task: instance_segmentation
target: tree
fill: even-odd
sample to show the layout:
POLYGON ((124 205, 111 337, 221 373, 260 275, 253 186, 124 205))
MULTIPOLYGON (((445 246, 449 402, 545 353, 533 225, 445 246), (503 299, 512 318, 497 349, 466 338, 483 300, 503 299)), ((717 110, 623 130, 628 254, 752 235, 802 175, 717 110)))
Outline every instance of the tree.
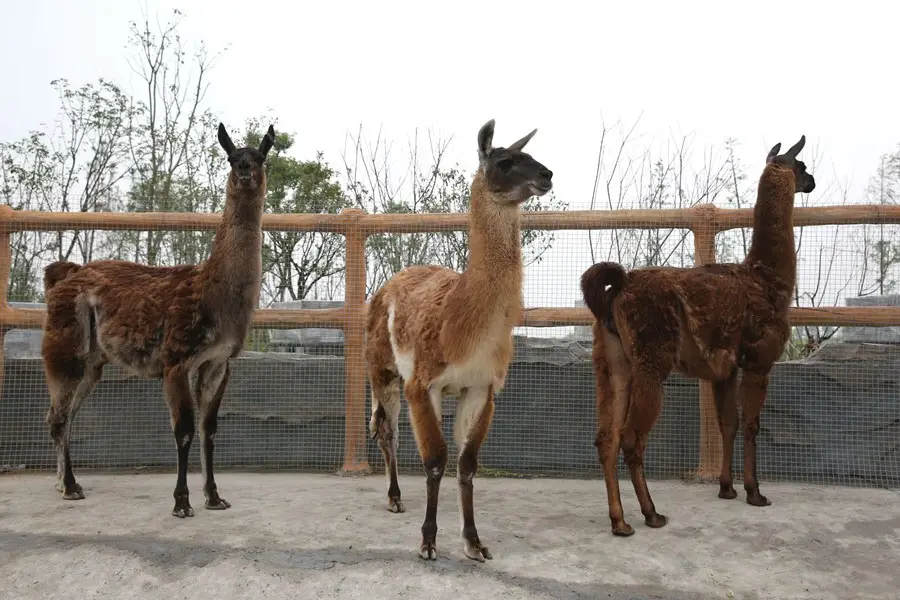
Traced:
MULTIPOLYGON (((208 74, 214 63, 203 43, 189 56, 178 30, 183 15, 177 8, 166 23, 152 28, 148 15, 130 24, 129 46, 132 52, 128 60, 133 72, 139 77, 145 91, 143 98, 133 98, 130 128, 129 147, 133 162, 132 185, 127 197, 126 209, 132 211, 206 212, 219 209, 223 192, 220 182, 222 169, 213 133, 217 120, 203 105, 208 86, 208 74)), ((191 263, 208 254, 211 237, 190 232, 147 231, 140 234, 129 233, 121 236, 119 248, 129 259, 153 265, 191 263)))
MULTIPOLYGON (((74 88, 64 78, 51 83, 60 98, 60 112, 52 133, 33 131, 21 141, 0 144, 0 177, 4 201, 14 208, 23 210, 97 212, 117 209, 121 195, 119 185, 127 175, 131 165, 127 151, 128 125, 131 110, 127 97, 118 86, 103 79, 74 88)), ((93 259, 97 248, 105 239, 101 231, 61 232, 23 232, 13 235, 11 241, 13 258, 10 297, 21 300, 38 300, 41 277, 36 269, 45 260, 74 260, 84 262, 93 259)))
MULTIPOLYGON (((590 210, 667 209, 688 208, 700 203, 717 203, 726 189, 728 161, 718 158, 712 148, 704 149, 700 163, 694 161, 688 136, 670 139, 658 154, 648 146, 632 151, 638 119, 626 129, 620 121, 609 127, 604 123, 601 131, 590 210)), ((592 261, 613 260, 629 269, 646 266, 690 266, 694 264, 693 248, 686 243, 691 231, 684 229, 662 228, 658 229, 642 229, 606 230, 589 233, 588 242, 592 261)))
MULTIPOLYGON (((857 290, 859 296, 876 294, 883 295, 895 290, 898 282, 895 266, 900 264, 900 239, 895 228, 882 225, 863 225, 862 256, 862 271, 857 290)), ((870 178, 867 190, 867 198, 869 203, 881 205, 897 204, 900 199, 900 146, 896 152, 884 154, 880 157, 879 164, 875 174, 870 178)))

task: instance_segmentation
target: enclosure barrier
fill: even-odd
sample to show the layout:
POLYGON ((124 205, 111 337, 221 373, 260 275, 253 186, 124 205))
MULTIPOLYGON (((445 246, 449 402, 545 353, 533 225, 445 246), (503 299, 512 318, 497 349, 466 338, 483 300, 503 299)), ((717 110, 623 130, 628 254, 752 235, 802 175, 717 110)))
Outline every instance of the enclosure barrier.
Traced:
MULTIPOLYGON (((269 231, 324 232, 342 234, 346 239, 344 307, 338 309, 256 310, 253 320, 254 328, 287 329, 312 326, 344 330, 345 389, 345 430, 343 471, 354 472, 368 470, 365 448, 367 438, 366 379, 364 347, 366 302, 366 240, 369 235, 383 233, 418 233, 466 230, 467 214, 368 214, 354 207, 337 214, 265 214, 262 228, 269 231)), ((215 229, 221 218, 220 214, 172 213, 56 213, 14 210, 7 205, 0 206, 0 387, 3 374, 3 338, 11 328, 42 328, 44 310, 11 308, 7 301, 11 263, 10 234, 22 231, 99 230, 167 231, 215 229)), ((547 230, 642 229, 670 228, 688 229, 693 232, 695 264, 715 263, 715 235, 731 229, 752 227, 753 209, 722 209, 705 203, 688 209, 536 212, 523 213, 522 229, 547 230)), ((900 326, 900 307, 832 307, 824 308, 791 308, 790 319, 793 326, 853 325, 874 326, 900 326)), ((900 224, 900 206, 878 205, 795 208, 794 227, 865 224, 900 224)), ((718 475, 722 450, 715 414, 712 385, 700 382, 700 448, 696 476, 706 478, 718 475)), ((586 308, 539 308, 525 308, 519 326, 544 327, 591 325, 594 319, 586 308)))

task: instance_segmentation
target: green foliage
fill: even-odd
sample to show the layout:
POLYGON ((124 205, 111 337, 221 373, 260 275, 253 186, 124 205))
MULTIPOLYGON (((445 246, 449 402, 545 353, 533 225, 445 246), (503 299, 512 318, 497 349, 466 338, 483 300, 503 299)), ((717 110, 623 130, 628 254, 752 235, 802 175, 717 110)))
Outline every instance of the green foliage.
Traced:
MULTIPOLYGON (((322 282, 343 272, 344 238, 339 234, 324 232, 267 231, 263 257, 263 264, 267 296, 278 301, 305 299, 322 282)), ((319 214, 336 213, 349 206, 349 202, 336 178, 336 174, 325 161, 322 154, 318 152, 314 161, 300 161, 288 155, 295 142, 294 135, 276 131, 276 140, 267 160, 267 212, 278 214, 293 214, 308 213, 319 214)), ((244 138, 246 145, 255 147, 259 144, 265 129, 260 118, 248 121, 244 138)))

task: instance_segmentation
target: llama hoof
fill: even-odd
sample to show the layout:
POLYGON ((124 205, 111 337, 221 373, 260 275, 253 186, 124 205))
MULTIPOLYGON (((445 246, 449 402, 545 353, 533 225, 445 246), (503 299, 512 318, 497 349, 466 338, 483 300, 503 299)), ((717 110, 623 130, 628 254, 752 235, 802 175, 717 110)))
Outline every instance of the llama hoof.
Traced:
POLYGON ((492 556, 487 547, 482 545, 479 540, 475 539, 475 540, 465 540, 464 553, 468 558, 479 562, 483 562, 486 560, 491 560, 492 556))
POLYGON ((436 546, 434 541, 423 541, 420 547, 419 554, 420 557, 425 560, 436 560, 437 558, 436 546))
POLYGON ((63 487, 63 499, 68 500, 81 500, 85 498, 81 484, 74 483, 68 488, 63 487))
POLYGON ((54 487, 55 490, 59 492, 64 492, 65 490, 64 484, 63 484, 61 480, 58 480, 54 487))
POLYGON ((759 507, 763 507, 771 505, 771 501, 757 491, 758 492, 752 493, 748 493, 746 502, 751 505, 759 507))
POLYGON ((389 498, 388 503, 388 511, 395 513, 401 513, 405 512, 405 507, 399 497, 394 498, 389 498))
POLYGON ((184 496, 176 497, 176 502, 172 512, 172 515, 179 518, 193 517, 195 513, 189 502, 187 495, 185 494, 184 496))
POLYGON ((623 537, 628 537, 634 535, 634 529, 628 524, 623 522, 622 524, 618 525, 613 525, 612 530, 613 535, 623 537))
POLYGON ((666 516, 657 513, 652 515, 645 518, 645 524, 652 528, 659 528, 663 527, 667 524, 668 520, 666 516))
POLYGON ((230 503, 220 497, 216 497, 212 499, 208 498, 205 503, 205 508, 211 510, 225 510, 231 507, 230 503))
POLYGON ((195 513, 192 507, 188 506, 184 507, 175 507, 172 512, 172 515, 179 518, 193 517, 195 513))
POLYGON ((720 485, 720 489, 718 495, 719 499, 735 499, 737 496, 737 492, 731 484, 725 485, 720 485))

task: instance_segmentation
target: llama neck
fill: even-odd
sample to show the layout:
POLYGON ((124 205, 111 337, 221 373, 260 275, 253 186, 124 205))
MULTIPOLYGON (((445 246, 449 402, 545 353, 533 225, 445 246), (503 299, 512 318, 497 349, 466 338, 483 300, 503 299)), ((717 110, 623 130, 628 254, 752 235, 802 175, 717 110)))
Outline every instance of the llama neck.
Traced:
POLYGON ((501 204, 493 201, 479 171, 473 181, 471 192, 470 210, 468 236, 469 240, 469 255, 468 266, 462 276, 470 281, 493 291, 492 295, 498 299, 508 299, 513 291, 517 300, 521 295, 523 272, 520 231, 520 212, 517 206, 501 204))
POLYGON ((212 293, 230 296, 249 285, 258 287, 261 280, 262 210, 265 187, 252 193, 235 190, 229 183, 222 220, 217 229, 211 253, 206 262, 205 270, 213 276, 208 279, 215 289, 212 293))
POLYGON ((772 269, 793 289, 796 278, 796 260, 793 225, 793 211, 795 188, 793 173, 789 170, 770 164, 764 170, 759 182, 757 202, 754 211, 754 224, 751 245, 744 263, 762 264, 772 269))
POLYGON ((520 318, 523 302, 522 291, 523 269, 520 242, 519 207, 496 202, 487 188, 480 170, 474 178, 471 189, 469 224, 469 257, 468 266, 444 301, 444 322, 441 335, 444 359, 449 362, 465 361, 481 342, 503 344, 520 318))

